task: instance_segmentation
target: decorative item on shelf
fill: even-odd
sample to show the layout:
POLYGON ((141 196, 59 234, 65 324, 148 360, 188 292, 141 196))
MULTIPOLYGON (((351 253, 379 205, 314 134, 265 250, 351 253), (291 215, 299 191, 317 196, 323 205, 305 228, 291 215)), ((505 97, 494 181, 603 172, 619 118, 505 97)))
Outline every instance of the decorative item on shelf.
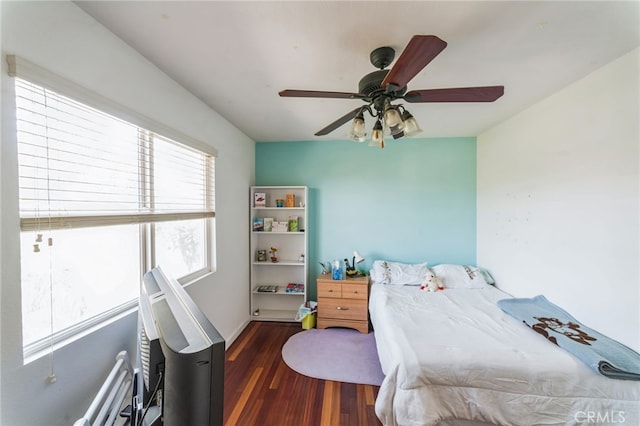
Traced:
POLYGON ((276 263, 274 262, 278 262, 277 251, 279 250, 275 247, 270 247, 269 251, 270 255, 271 262, 276 263))
POLYGON ((356 277, 365 276, 366 274, 356 269, 356 265, 364 261, 365 260, 358 251, 354 251, 354 254, 351 266, 347 258, 344 259, 346 267, 346 273, 347 277, 356 277))
POLYGON ((304 263, 305 259, 305 256, 303 252, 302 255, 301 253, 298 259, 299 262, 304 263))
POLYGON ((330 262, 326 262, 326 264, 322 262, 319 262, 322 268, 322 270, 321 274, 329 274, 331 271, 331 266, 330 262))
POLYGON ((276 207, 284 207, 284 200, 282 199, 276 199, 276 207))
POLYGON ((262 192, 257 192, 255 193, 254 194, 254 207, 265 207, 266 205, 266 194, 262 192))
POLYGON ((254 218, 253 219, 253 231, 264 231, 264 220, 265 219, 256 217, 254 218))
POLYGON ((279 289, 280 288, 276 285, 259 285, 257 288, 257 292, 264 293, 277 293, 279 289))
POLYGON ((289 216, 288 225, 288 231, 291 232, 299 232, 299 223, 298 216, 292 215, 293 216, 289 216))
POLYGON ((342 280, 343 278, 343 271, 341 267, 340 262, 339 260, 334 260, 332 264, 332 279, 335 280, 342 280))
POLYGON ((263 262, 267 260, 267 251, 262 249, 260 249, 256 251, 256 261, 261 262, 263 262))
POLYGON ((293 194, 286 194, 285 197, 285 207, 292 208, 295 206, 295 195, 293 194))
POLYGON ((264 218, 264 232, 271 232, 274 219, 272 218, 264 218))

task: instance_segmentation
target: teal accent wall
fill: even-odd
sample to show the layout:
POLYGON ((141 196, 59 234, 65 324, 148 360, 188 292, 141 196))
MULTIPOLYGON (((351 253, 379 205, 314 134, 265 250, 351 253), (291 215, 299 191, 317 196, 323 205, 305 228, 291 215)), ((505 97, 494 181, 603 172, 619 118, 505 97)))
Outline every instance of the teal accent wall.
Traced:
POLYGON ((363 266, 368 270, 374 260, 382 259, 413 263, 426 261, 431 265, 442 263, 476 264, 476 137, 462 138, 431 138, 390 141, 384 149, 373 148, 349 141, 315 141, 256 143, 255 176, 256 185, 305 185, 309 187, 308 233, 309 243, 309 297, 314 301, 316 296, 315 278, 321 269, 319 262, 353 257, 353 251, 358 250, 366 259, 363 266))

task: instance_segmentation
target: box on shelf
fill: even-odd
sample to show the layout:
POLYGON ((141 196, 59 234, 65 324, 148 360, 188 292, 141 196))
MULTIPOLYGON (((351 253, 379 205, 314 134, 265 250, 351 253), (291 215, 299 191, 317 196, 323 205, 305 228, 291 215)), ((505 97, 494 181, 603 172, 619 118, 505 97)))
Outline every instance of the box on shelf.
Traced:
POLYGON ((285 207, 294 207, 295 205, 295 194, 286 194, 285 197, 285 207))
POLYGON ((274 221, 272 225, 272 232, 287 232, 288 230, 288 222, 280 221, 274 221))
POLYGON ((274 219, 272 218, 264 218, 264 229, 262 229, 266 232, 268 232, 272 231, 272 228, 274 219))
POLYGON ((288 283, 285 289, 286 294, 287 293, 304 293, 304 284, 288 283))
POLYGON ((264 222, 263 218, 253 218, 253 231, 264 231, 264 222))
POLYGON ((298 216, 289 216, 288 227, 288 231, 293 232, 299 232, 299 223, 298 216))

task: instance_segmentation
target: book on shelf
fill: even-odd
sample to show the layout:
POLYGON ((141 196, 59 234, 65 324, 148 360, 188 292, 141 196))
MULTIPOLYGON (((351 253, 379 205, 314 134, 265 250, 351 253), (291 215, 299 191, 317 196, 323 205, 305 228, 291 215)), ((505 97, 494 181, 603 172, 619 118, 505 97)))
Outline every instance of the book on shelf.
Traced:
POLYGON ((259 218, 255 217, 257 218, 253 218, 253 231, 264 231, 264 220, 263 218, 259 218))
POLYGON ((257 288, 257 292, 264 293, 274 293, 278 292, 279 286, 275 285, 259 285, 257 288))
POLYGON ((273 223, 274 219, 272 218, 264 218, 264 229, 262 229, 266 232, 271 232, 272 230, 273 223))
POLYGON ((254 207, 265 207, 266 205, 266 193, 261 192, 257 192, 255 193, 254 194, 254 207))
POLYGON ((299 232, 299 221, 298 216, 289 216, 288 226, 288 230, 291 232, 299 232))
POLYGON ((288 293, 304 293, 304 284, 288 283, 286 289, 285 287, 285 292, 288 293))

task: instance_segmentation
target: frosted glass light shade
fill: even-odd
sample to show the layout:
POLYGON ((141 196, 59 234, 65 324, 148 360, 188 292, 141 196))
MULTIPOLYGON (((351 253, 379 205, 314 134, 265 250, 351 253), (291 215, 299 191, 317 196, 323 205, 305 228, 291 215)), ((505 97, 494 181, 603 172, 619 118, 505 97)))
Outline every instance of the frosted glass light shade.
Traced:
POLYGON ((423 131, 422 130, 417 122, 413 116, 409 112, 405 110, 402 115, 402 117, 404 124, 404 134, 406 137, 410 137, 423 131))
POLYGON ((361 116, 357 116, 353 121, 349 133, 349 137, 354 140, 358 142, 364 142, 366 134, 365 129, 365 124, 364 120, 361 116))
POLYGON ((375 124, 373 129, 371 141, 370 140, 369 146, 373 147, 377 147, 384 148, 383 134, 382 125, 380 121, 381 120, 377 120, 375 124))

